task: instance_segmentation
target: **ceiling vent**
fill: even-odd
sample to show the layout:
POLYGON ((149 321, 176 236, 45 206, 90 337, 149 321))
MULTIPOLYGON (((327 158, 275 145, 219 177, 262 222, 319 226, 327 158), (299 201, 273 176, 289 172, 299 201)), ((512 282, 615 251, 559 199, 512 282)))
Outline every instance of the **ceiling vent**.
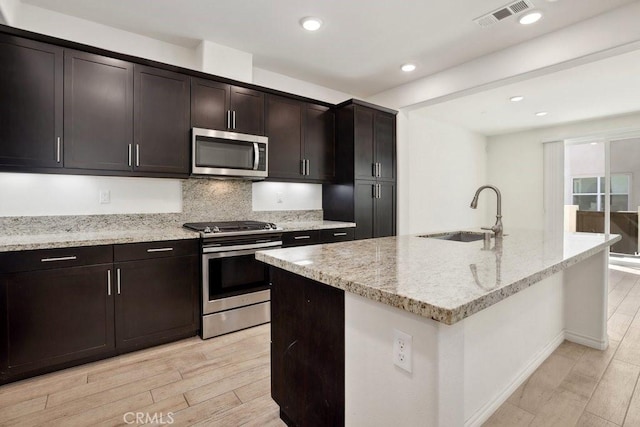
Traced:
POLYGON ((528 0, 518 0, 492 12, 482 16, 473 20, 475 22, 483 28, 489 27, 500 21, 513 15, 518 14, 527 10, 533 9, 533 4, 528 0))

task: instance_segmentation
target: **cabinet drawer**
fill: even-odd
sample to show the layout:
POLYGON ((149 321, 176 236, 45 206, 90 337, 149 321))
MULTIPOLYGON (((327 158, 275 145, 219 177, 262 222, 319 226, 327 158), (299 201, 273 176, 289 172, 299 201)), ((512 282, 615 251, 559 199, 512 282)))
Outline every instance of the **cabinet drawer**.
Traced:
POLYGON ((105 245, 103 246, 75 247, 23 251, 0 253, 0 271, 7 273, 41 270, 59 268, 98 264, 111 263, 113 260, 113 250, 111 245, 105 245))
POLYGON ((137 260, 159 258, 177 256, 194 255, 199 253, 199 241, 196 239, 189 239, 187 240, 163 241, 114 245, 114 259, 116 262, 123 261, 137 260))
POLYGON ((341 228, 339 229, 326 229, 321 231, 321 239, 322 243, 327 243, 340 242, 345 241, 354 240, 355 236, 355 228, 341 228))
POLYGON ((283 247, 288 247, 317 244, 320 243, 320 235, 319 230, 306 230, 308 231, 303 231, 287 232, 282 234, 283 247))

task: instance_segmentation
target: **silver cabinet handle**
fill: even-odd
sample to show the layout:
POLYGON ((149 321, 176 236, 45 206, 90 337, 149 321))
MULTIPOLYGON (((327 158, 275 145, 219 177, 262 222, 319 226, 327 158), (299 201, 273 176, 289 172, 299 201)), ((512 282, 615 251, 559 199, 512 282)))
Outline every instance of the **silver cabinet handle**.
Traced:
POLYGON ((345 236, 348 234, 345 232, 342 232, 338 233, 333 233, 334 238, 335 237, 341 236, 345 236))
POLYGON ((378 185, 374 184, 372 186, 372 198, 377 198, 377 186, 378 185))
POLYGON ((294 236, 294 239, 297 240, 306 239, 310 239, 311 236, 307 235, 303 236, 294 236))
POLYGON ((377 177, 381 177, 381 163, 377 163, 378 167, 377 173, 377 177))
POLYGON ((128 166, 132 167, 132 144, 128 144, 128 166))
POLYGON ((171 247, 166 247, 162 248, 155 248, 147 249, 148 254, 149 253, 160 252, 164 252, 173 251, 173 248, 171 247))
POLYGON ((227 113, 227 128, 229 129, 233 128, 231 126, 231 110, 228 110, 227 113))
POLYGON ((236 129, 236 111, 233 111, 232 114, 232 128, 235 129, 236 129))
POLYGON ((301 162, 301 173, 303 176, 306 175, 306 163, 305 159, 302 159, 301 162))
POLYGON ((56 146, 56 159, 57 163, 60 163, 61 161, 61 138, 59 137, 57 137, 56 146))
POLYGON ((136 144, 136 167, 139 167, 140 163, 140 149, 139 144, 136 144))
POLYGON ((107 287, 108 292, 108 296, 111 296, 111 269, 107 270, 108 276, 108 289, 107 287))
POLYGON ((75 260, 78 258, 75 256, 67 256, 63 257, 45 258, 41 259, 41 262, 47 262, 64 261, 75 260))
POLYGON ((372 176, 375 177, 377 176, 377 163, 372 163, 372 176))
POLYGON ((380 199, 381 197, 381 185, 379 184, 377 184, 377 198, 380 199))
POLYGON ((305 160, 306 164, 306 174, 307 176, 310 175, 310 160, 308 159, 305 160))
POLYGON ((116 278, 117 294, 120 295, 121 293, 121 271, 119 267, 117 270, 116 268, 116 278))

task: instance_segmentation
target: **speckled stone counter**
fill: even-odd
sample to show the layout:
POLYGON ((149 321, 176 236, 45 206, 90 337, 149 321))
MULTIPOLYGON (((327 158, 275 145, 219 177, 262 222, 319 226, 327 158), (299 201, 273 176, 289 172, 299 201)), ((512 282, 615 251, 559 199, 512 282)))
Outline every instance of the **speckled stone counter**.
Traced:
POLYGON ((281 227, 282 227, 285 232, 293 231, 314 230, 330 229, 339 228, 349 228, 356 227, 356 223, 348 222, 333 221, 324 220, 320 221, 315 221, 293 222, 281 222, 276 224, 281 227))
MULTIPOLYGON (((199 234, 171 222, 167 225, 152 228, 146 227, 134 229, 101 229, 97 231, 72 231, 56 233, 8 234, 0 234, 0 252, 4 252, 67 247, 87 246, 172 240, 191 239, 199 239, 199 234)), ((277 223, 286 231, 292 231, 355 227, 355 223, 317 220, 319 221, 289 222, 277 223)))
POLYGON ((200 234, 178 227, 173 226, 164 228, 129 230, 106 230, 94 232, 70 232, 43 234, 21 235, 12 235, 0 236, 0 252, 4 252, 28 250, 57 248, 68 247, 89 246, 130 243, 190 239, 198 239, 200 234))
POLYGON ((508 230, 500 249, 492 239, 491 250, 483 250, 483 240, 472 242, 460 242, 410 236, 391 237, 257 252, 256 258, 266 263, 331 286, 450 325, 484 309, 540 281, 605 249, 620 239, 618 235, 567 233, 557 238, 545 237, 542 232, 519 230, 508 230))

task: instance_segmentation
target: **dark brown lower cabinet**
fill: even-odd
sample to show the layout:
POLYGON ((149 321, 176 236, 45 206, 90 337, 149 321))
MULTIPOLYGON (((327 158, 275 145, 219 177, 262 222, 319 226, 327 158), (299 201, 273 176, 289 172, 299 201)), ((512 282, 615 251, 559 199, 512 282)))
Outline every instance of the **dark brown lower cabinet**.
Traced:
POLYGON ((135 349, 172 340, 184 336, 195 335, 198 328, 198 256, 186 256, 115 263, 116 278, 120 280, 116 300, 116 345, 119 350, 135 349))
POLYGON ((344 426, 344 351, 344 292, 340 290, 276 268, 271 267, 272 288, 271 293, 271 367, 272 397, 280 407, 282 419, 290 426, 344 426))
MULTIPOLYGON (((610 212, 610 232, 613 234, 620 234, 622 238, 619 242, 611 246, 610 250, 614 253, 634 255, 638 252, 638 212, 610 212)), ((576 231, 581 232, 604 233, 605 213, 598 211, 576 211, 576 231)))
POLYGON ((0 253, 0 367, 0 384, 154 345, 196 335, 199 328, 199 245, 197 239, 179 241, 38 250, 0 253))
POLYGON ((113 295, 109 293, 108 282, 111 264, 104 264, 6 274, 2 278, 0 287, 3 318, 0 364, 0 380, 49 367, 108 353, 114 350, 114 306, 113 295))
POLYGON ((391 236, 395 235, 396 214, 395 205, 396 196, 395 193, 395 183, 382 181, 356 181, 355 185, 354 210, 354 221, 357 225, 355 233, 355 239, 361 239, 383 237, 391 236))

